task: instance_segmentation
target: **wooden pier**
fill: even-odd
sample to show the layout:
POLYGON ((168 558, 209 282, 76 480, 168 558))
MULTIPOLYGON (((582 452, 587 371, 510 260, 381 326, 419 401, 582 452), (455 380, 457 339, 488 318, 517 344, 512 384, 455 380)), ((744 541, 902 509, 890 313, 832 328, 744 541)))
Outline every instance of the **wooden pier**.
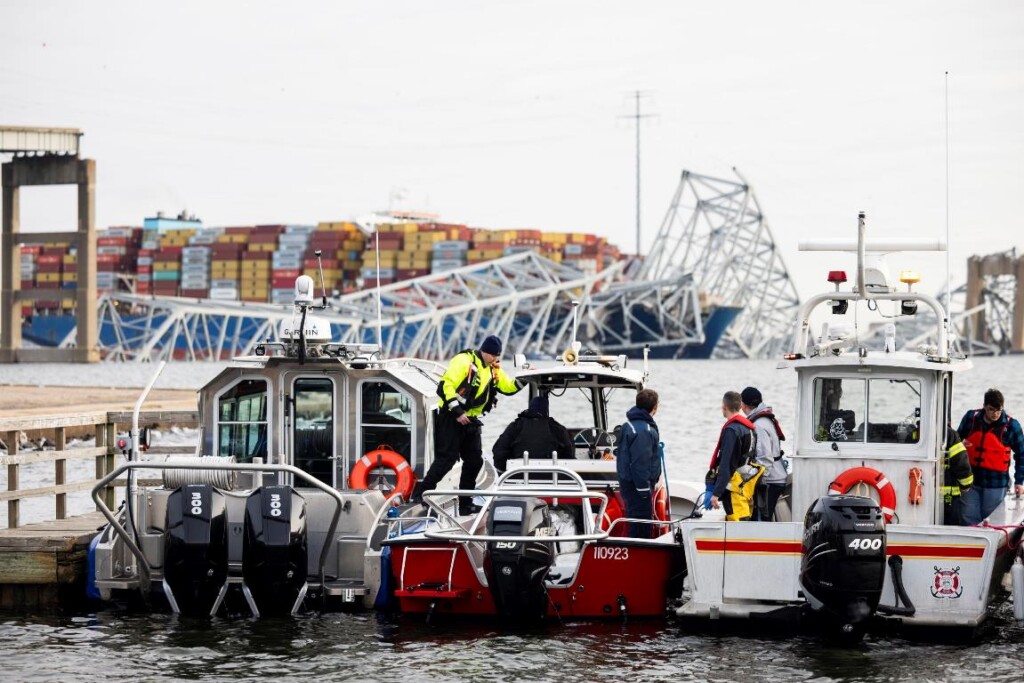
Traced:
MULTIPOLYGON (((122 455, 116 446, 116 434, 129 431, 131 412, 113 411, 56 416, 27 415, 0 418, 0 436, 8 447, 7 455, 0 455, 0 465, 7 468, 7 491, 0 491, 0 501, 7 501, 8 529, 0 529, 0 610, 33 611, 52 611, 72 609, 84 602, 88 546, 105 521, 99 512, 67 516, 67 496, 69 492, 90 490, 115 467, 122 455), (22 499, 50 496, 54 502, 53 520, 22 525, 20 518, 22 499), (21 466, 38 463, 53 463, 52 480, 48 485, 20 488, 21 466), (67 460, 95 459, 95 478, 67 482, 67 460), (66 448, 66 434, 71 430, 95 434, 95 447, 66 448), (19 451, 19 443, 25 438, 38 441, 44 435, 52 445, 50 450, 19 451)), ((142 411, 139 425, 172 425, 192 427, 198 424, 198 413, 193 410, 142 411)), ((113 510, 116 506, 114 485, 101 493, 105 503, 113 510)), ((158 448, 160 454, 192 452, 194 447, 158 448)))

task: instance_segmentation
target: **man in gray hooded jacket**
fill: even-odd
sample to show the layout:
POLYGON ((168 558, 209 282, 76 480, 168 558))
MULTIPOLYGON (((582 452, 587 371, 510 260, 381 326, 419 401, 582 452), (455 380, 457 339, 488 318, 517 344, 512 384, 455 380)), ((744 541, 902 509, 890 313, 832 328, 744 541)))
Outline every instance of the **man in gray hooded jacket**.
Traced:
POLYGON ((749 421, 754 424, 757 437, 756 448, 756 461, 766 468, 755 492, 755 511, 753 519, 759 521, 774 521, 776 504, 786 485, 787 475, 780 443, 785 437, 771 407, 764 404, 761 393, 757 388, 747 387, 741 393, 741 409, 749 421))

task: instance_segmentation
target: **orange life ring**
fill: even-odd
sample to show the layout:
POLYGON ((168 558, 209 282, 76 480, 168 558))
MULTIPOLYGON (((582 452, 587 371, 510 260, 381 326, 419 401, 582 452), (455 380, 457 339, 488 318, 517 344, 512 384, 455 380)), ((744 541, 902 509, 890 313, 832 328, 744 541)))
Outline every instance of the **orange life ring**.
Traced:
POLYGON ((871 485, 878 491, 880 504, 886 523, 890 523, 893 517, 897 501, 896 491, 892 484, 882 472, 868 467, 854 467, 840 474, 829 486, 829 494, 845 494, 856 485, 862 483, 871 485))
POLYGON ((392 470, 396 476, 396 484, 389 496, 398 493, 407 501, 414 488, 416 481, 414 472, 403 456, 393 450, 378 448, 363 455, 352 469, 349 480, 350 487, 354 489, 369 489, 369 472, 378 467, 386 467, 392 470))
MULTIPOLYGON (((623 516, 623 507, 620 499, 620 495, 617 491, 613 493, 608 493, 608 501, 602 518, 600 527, 602 531, 606 531, 610 529, 615 521, 623 516)), ((618 525, 614 531, 616 535, 625 535, 623 532, 627 530, 627 525, 618 525)))
MULTIPOLYGON (((668 494, 667 488, 663 482, 659 482, 655 488, 654 497, 654 519, 661 521, 670 521, 668 494)), ((658 528, 658 533, 661 534, 668 532, 669 527, 661 524, 658 528)))

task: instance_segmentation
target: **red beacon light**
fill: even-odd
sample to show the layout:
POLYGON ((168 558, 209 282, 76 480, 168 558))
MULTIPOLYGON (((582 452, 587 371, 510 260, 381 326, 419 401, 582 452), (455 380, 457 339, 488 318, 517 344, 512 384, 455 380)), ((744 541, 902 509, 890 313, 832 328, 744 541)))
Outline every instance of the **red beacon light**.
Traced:
POLYGON ((828 282, 838 285, 847 281, 847 276, 845 271, 839 270, 829 271, 827 278, 828 282))

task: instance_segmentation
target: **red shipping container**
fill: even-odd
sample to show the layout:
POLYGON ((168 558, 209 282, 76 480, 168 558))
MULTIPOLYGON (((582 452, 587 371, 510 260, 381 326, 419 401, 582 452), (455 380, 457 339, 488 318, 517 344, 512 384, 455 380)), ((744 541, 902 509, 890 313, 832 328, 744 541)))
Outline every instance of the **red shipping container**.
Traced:
POLYGON ((272 257, 272 252, 257 252, 247 251, 242 254, 242 261, 269 261, 272 257))
POLYGON ((382 242, 386 240, 395 240, 402 241, 404 238, 406 233, 393 231, 381 231, 374 234, 376 235, 370 239, 376 240, 378 237, 382 242))
POLYGON ((430 274, 430 269, 397 269, 396 273, 397 279, 402 280, 410 279, 424 276, 430 274))
POLYGON ((303 272, 299 269, 273 269, 271 274, 275 277, 285 277, 290 278, 294 281, 295 278, 299 277, 303 272))
POLYGON ((140 274, 150 274, 152 271, 152 266, 148 265, 138 265, 136 273, 140 274))
POLYGON ((35 262, 39 265, 50 264, 62 264, 64 255, 63 251, 59 254, 45 254, 39 255, 35 262))
POLYGON ((126 247, 131 245, 131 240, 127 237, 99 237, 96 241, 96 246, 122 246, 126 247))
POLYGON ((271 286, 275 289, 290 289, 294 286, 296 277, 276 276, 276 275, 271 278, 271 286))
MULTIPOLYGON (((157 254, 173 255, 180 256, 184 247, 178 246, 162 246, 157 254)), ((176 259, 167 259, 170 260, 179 260, 175 258, 176 259)))
POLYGON ((32 289, 34 285, 34 281, 30 279, 27 280, 23 279, 20 282, 20 289, 24 290, 28 289, 32 289))
POLYGON ((252 226, 235 226, 231 227, 228 227, 224 229, 225 234, 230 234, 234 235, 241 234, 250 234, 253 230, 252 226))
POLYGON ((318 262, 317 258, 308 258, 304 260, 304 268, 317 268, 322 262, 322 267, 325 269, 334 269, 339 267, 339 263, 337 259, 333 258, 323 258, 318 262))
POLYGON ((115 254, 107 255, 96 255, 96 263, 99 265, 116 263, 120 263, 122 256, 115 254))
POLYGON ((245 248, 245 244, 235 243, 217 243, 211 246, 211 256, 215 259, 222 260, 226 257, 237 259, 245 248))
POLYGON ((37 263, 36 270, 37 273, 61 273, 63 268, 63 263, 59 262, 57 263, 37 263))
POLYGON ((35 289, 47 289, 45 290, 54 289, 61 289, 61 282, 37 282, 33 285, 35 289))
POLYGON ((181 289, 181 297, 196 298, 208 298, 208 293, 209 293, 207 289, 181 289))
POLYGON ((37 244, 26 244, 21 246, 20 251, 21 254, 25 254, 38 255, 42 252, 42 246, 37 244))
POLYGON ((248 240, 249 244, 276 244, 278 240, 278 235, 275 233, 253 233, 248 240))
POLYGON ((285 225, 275 224, 265 224, 263 225, 257 225, 253 228, 253 232, 258 233, 270 233, 277 234, 283 232, 285 228, 285 225))

